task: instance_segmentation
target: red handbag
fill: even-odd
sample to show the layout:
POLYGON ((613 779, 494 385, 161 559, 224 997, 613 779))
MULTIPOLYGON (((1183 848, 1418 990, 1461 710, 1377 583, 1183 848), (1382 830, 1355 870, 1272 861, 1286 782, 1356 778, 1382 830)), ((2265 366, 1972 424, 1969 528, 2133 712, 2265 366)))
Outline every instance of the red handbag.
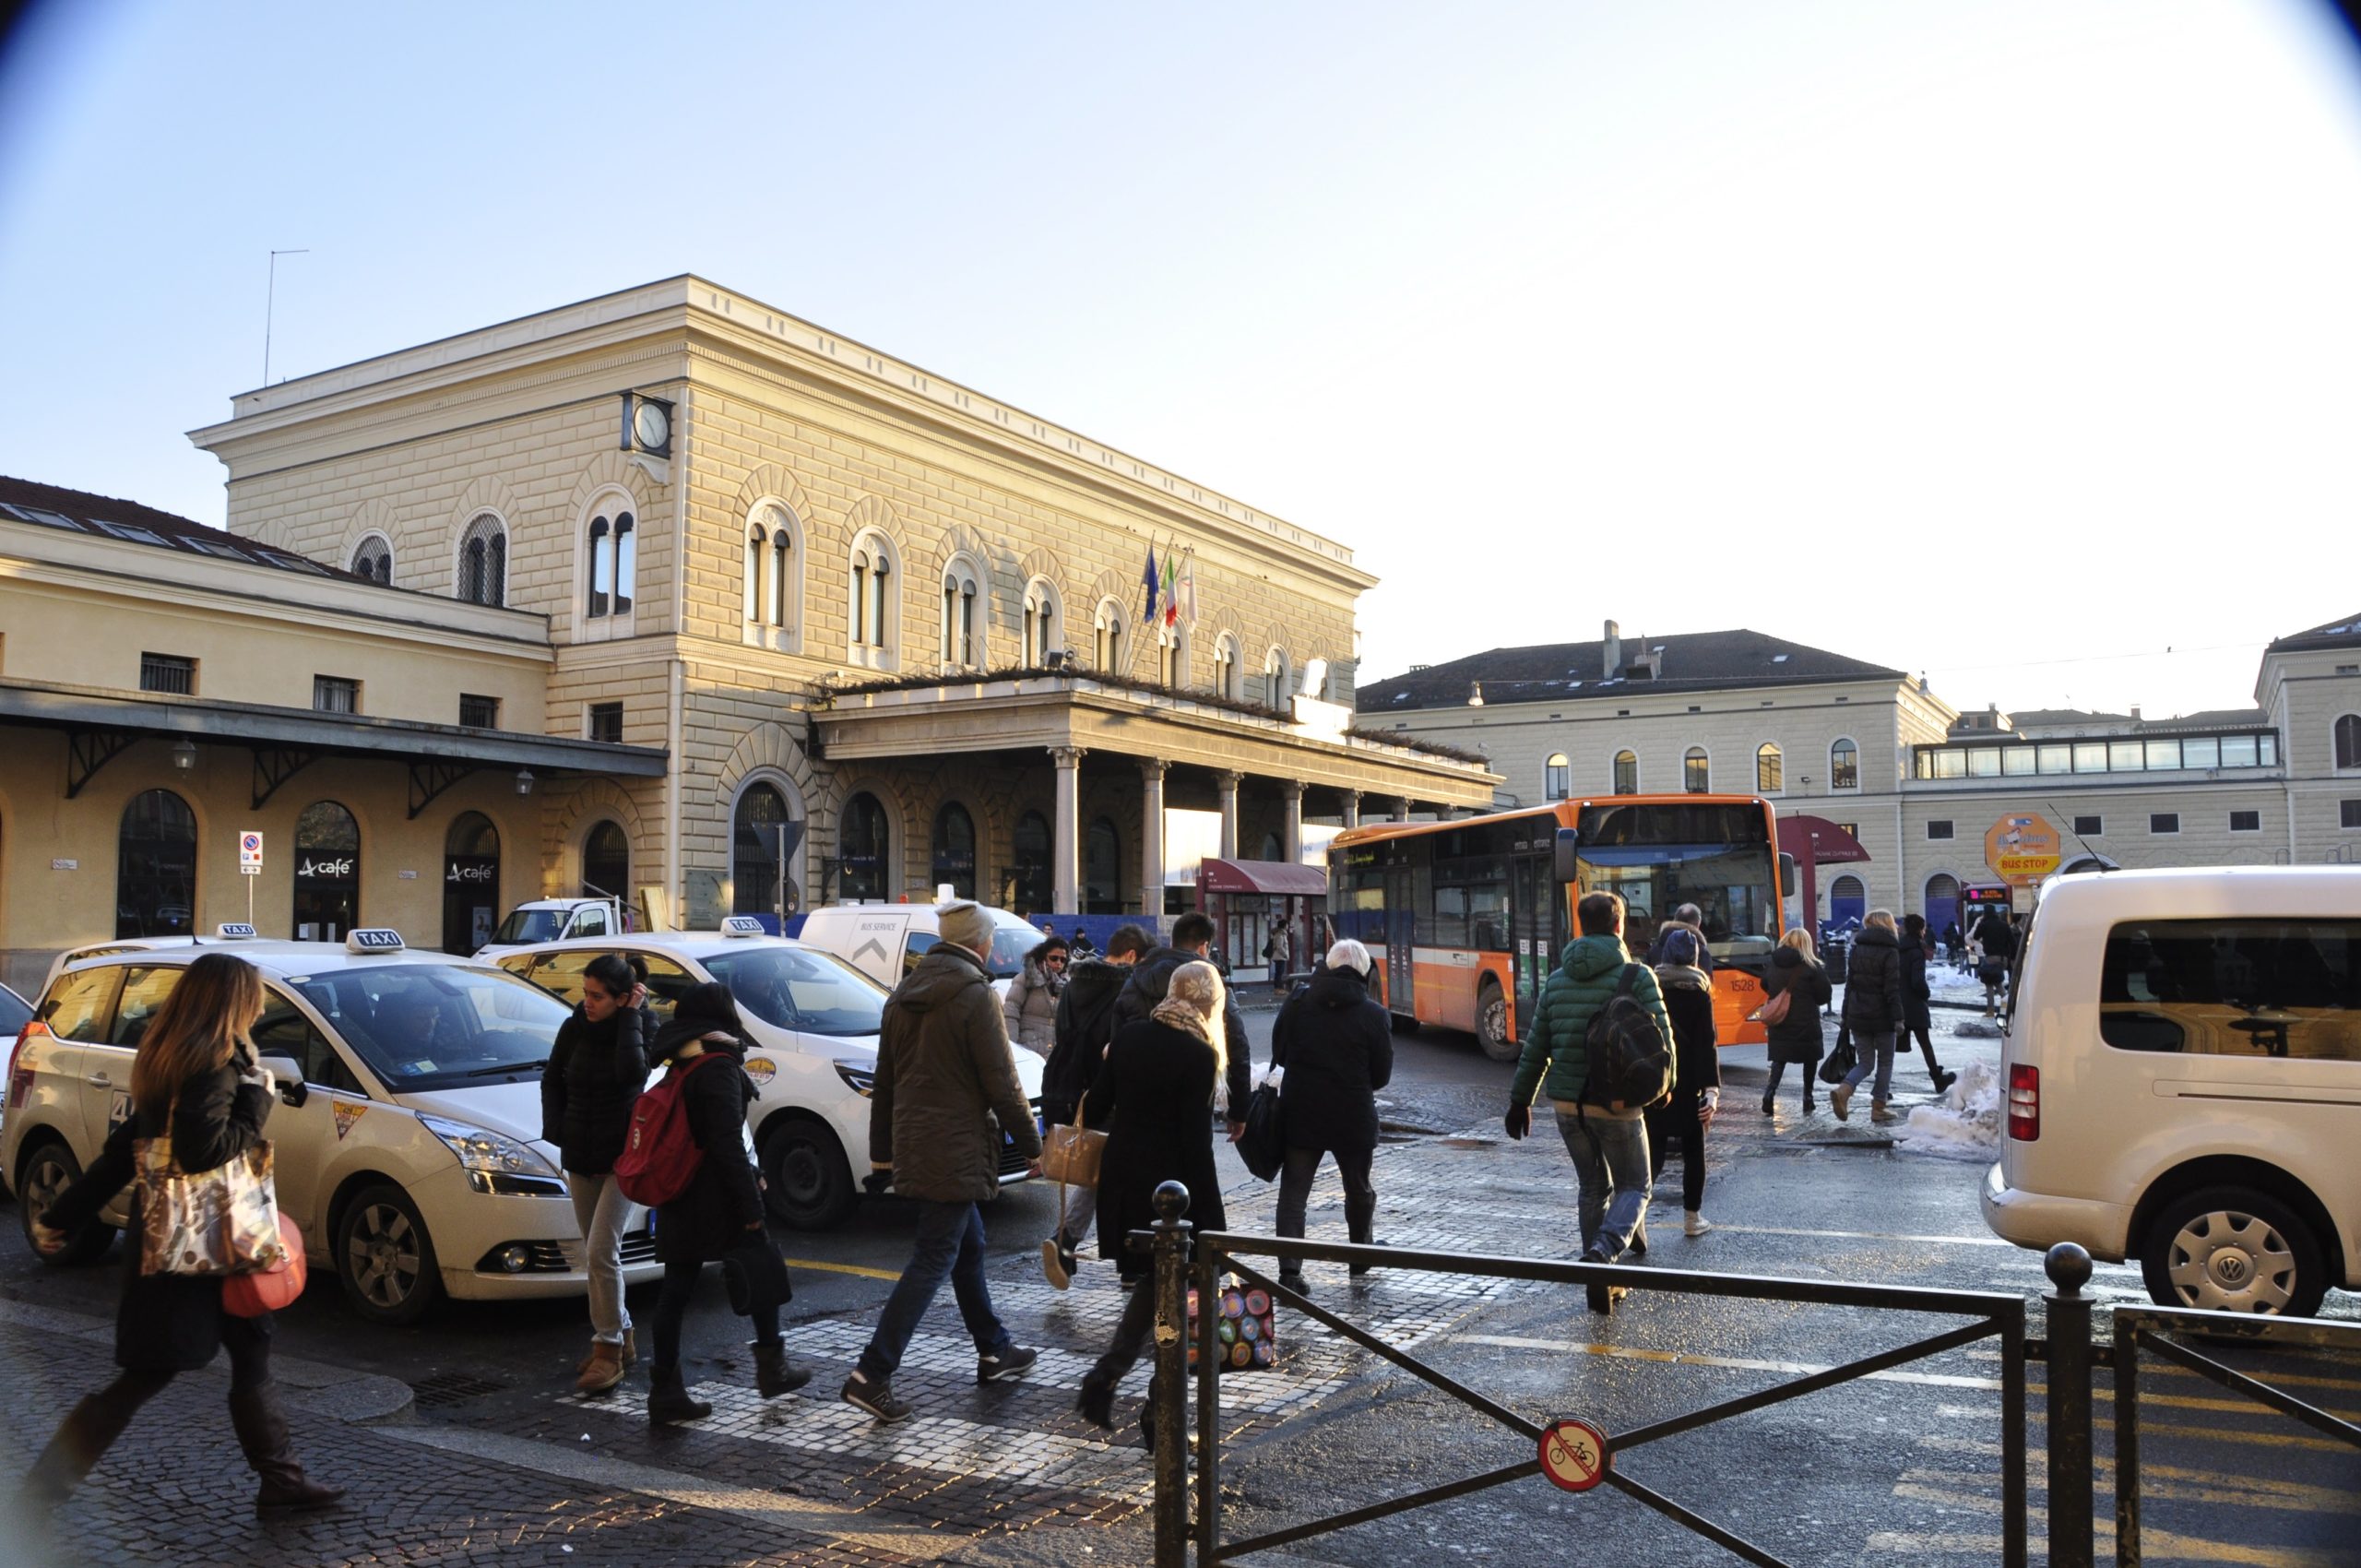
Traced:
POLYGON ((279 1216, 279 1226, 288 1262, 276 1271, 231 1275, 222 1281, 222 1305, 225 1312, 243 1318, 252 1318, 290 1306, 303 1294, 307 1279, 307 1266, 303 1240, 293 1220, 282 1211, 279 1216))

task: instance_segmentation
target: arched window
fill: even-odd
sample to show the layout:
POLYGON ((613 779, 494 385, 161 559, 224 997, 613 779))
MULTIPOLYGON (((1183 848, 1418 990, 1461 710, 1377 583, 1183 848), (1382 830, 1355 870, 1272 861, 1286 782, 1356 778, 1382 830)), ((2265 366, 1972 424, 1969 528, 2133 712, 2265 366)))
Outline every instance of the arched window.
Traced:
POLYGON ((1007 907, 1027 919, 1050 910, 1053 894, 1050 868, 1051 838, 1048 822, 1039 812, 1027 812, 1018 820, 1014 837, 1014 852, 1007 907))
POLYGON ((582 853, 583 896, 629 897, 630 870, 630 848, 627 835, 621 825, 609 818, 597 824, 586 837, 582 853))
POLYGON ((978 567, 963 555, 954 560, 944 574, 942 584, 941 647, 944 664, 965 667, 979 666, 983 661, 982 626, 978 567))
POLYGON ((118 938, 189 934, 194 931, 196 879, 196 827, 193 811, 182 798, 170 790, 153 790, 136 796, 125 808, 119 828, 116 905, 118 938))
POLYGON ((1830 786, 1832 790, 1856 790, 1859 787, 1858 754, 1857 746, 1850 739, 1839 739, 1831 746, 1830 786))
POLYGON ((392 552, 390 543, 384 536, 373 533, 365 537, 356 548, 350 568, 354 574, 383 585, 390 586, 392 568, 392 552))
POLYGON ((2361 767, 2361 715, 2346 714, 2336 719, 2333 727, 2334 766, 2339 768, 2361 767))
POLYGON ((1946 929, 1957 920, 1960 886, 1956 878, 1949 873, 1938 873, 1928 879, 1925 886, 1924 912, 1930 938, 1940 941, 1946 929))
POLYGON ((875 664, 885 662, 896 644, 896 601, 893 590, 895 565, 889 546, 882 536, 873 532, 858 539, 851 552, 849 619, 851 653, 860 661, 875 664))
POLYGON ((1230 701, 1240 701, 1240 674, 1236 639, 1226 633, 1219 636, 1214 654, 1214 691, 1216 695, 1230 701))
POLYGON ((1691 747, 1685 753, 1683 764, 1684 790, 1693 793, 1710 793, 1710 763, 1708 754, 1703 748, 1691 747))
POLYGON ((800 564, 793 521, 782 507, 767 505, 758 509, 748 528, 742 615, 751 628, 789 632, 797 624, 801 587, 800 564))
POLYGON ((632 612, 635 588, 636 536, 635 519, 629 512, 617 512, 611 518, 603 513, 593 517, 587 526, 586 540, 588 564, 587 619, 599 619, 627 615, 632 612))
POLYGON ((635 520, 630 512, 622 512, 615 519, 612 547, 614 561, 612 613, 618 616, 631 614, 635 600, 636 540, 635 520))
POLYGON ((1267 862, 1282 861, 1285 857, 1284 843, 1276 832, 1266 832, 1263 841, 1261 858, 1267 862))
POLYGON ((486 512, 474 517, 462 534, 458 564, 458 598, 468 602, 494 607, 504 606, 507 546, 505 528, 496 515, 486 512))
POLYGON ((934 821, 931 848, 931 885, 950 885, 956 898, 975 898, 978 881, 976 836, 971 814, 959 802, 947 802, 940 809, 934 821))
POLYGON ((1104 914, 1123 913, 1121 840, 1111 821, 1104 817, 1093 818, 1086 830, 1084 861, 1084 912, 1104 914))
POLYGON ((1620 796, 1639 793, 1639 763, 1635 753, 1628 748, 1616 753, 1612 766, 1613 792, 1620 796))
POLYGON ((733 884, 732 912, 742 914, 779 913, 781 909, 781 862, 787 861, 786 910, 790 913, 798 907, 794 859, 795 845, 790 842, 782 855, 782 830, 793 823, 794 815, 783 792, 772 784, 757 782, 748 785, 739 796, 733 817, 731 864, 733 884))
POLYGON ((1272 647, 1266 654, 1264 671, 1266 707, 1285 710, 1290 694, 1291 669, 1288 656, 1283 648, 1272 647))
POLYGON ((459 814, 446 834, 443 948, 447 952, 470 956, 492 939, 501 897, 500 880, 501 847, 497 827, 482 814, 471 811, 459 814))
POLYGON ((1168 688, 1178 689, 1185 685, 1188 667, 1186 626, 1176 622, 1157 628, 1156 635, 1157 652, 1157 680, 1159 684, 1168 688))
POLYGON ((1117 600, 1109 600, 1101 601, 1094 619, 1094 668, 1103 671, 1121 674, 1124 668, 1124 636, 1127 616, 1126 609, 1117 600))
POLYGON ((1757 791, 1762 794, 1780 793, 1784 789, 1784 767, 1781 751, 1775 743, 1765 742, 1757 749, 1757 791))
POLYGON ((1024 603, 1024 646, 1021 662, 1026 668, 1046 668, 1050 652, 1062 651, 1062 620, 1056 588, 1047 580, 1036 576, 1026 587, 1024 603))
POLYGON ((888 824, 884 807, 872 795, 865 792, 854 794, 846 803, 839 845, 841 857, 841 895, 846 901, 884 899, 888 882, 888 824))
POLYGON ((589 581, 587 612, 587 618, 600 618, 609 614, 614 566, 610 519, 603 516, 594 517, 588 527, 586 544, 589 565, 589 581))
POLYGON ((1545 800, 1559 801, 1568 799, 1571 791, 1571 772, 1569 757, 1563 753, 1550 754, 1545 765, 1545 800))
POLYGON ((338 802, 324 800, 308 805, 300 814, 295 827, 292 924, 296 941, 338 941, 359 922, 360 832, 352 814, 338 802))

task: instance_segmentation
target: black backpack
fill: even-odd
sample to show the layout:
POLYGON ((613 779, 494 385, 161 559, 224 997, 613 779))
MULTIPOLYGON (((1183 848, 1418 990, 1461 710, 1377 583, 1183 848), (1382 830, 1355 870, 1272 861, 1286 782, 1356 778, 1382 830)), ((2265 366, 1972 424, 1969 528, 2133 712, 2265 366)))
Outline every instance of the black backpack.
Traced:
POLYGON ((1631 962, 1623 968, 1611 998, 1593 1016, 1586 1031, 1587 1072, 1583 1098, 1587 1103, 1616 1111, 1648 1107, 1668 1099, 1675 1079, 1672 1047, 1651 1010, 1633 994, 1634 977, 1644 966, 1631 962))

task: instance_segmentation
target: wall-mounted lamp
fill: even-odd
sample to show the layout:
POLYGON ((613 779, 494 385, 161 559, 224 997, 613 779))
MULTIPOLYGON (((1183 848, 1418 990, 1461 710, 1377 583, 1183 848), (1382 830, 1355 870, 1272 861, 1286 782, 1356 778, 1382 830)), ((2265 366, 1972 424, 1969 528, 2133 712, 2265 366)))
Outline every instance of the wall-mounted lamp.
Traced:
POLYGON ((197 748, 192 741, 184 738, 174 743, 171 751, 172 765, 178 771, 186 772, 194 769, 197 757, 197 748))
POLYGON ((521 797, 529 796, 533 791, 535 779, 530 770, 520 768, 516 776, 515 786, 516 794, 521 797))

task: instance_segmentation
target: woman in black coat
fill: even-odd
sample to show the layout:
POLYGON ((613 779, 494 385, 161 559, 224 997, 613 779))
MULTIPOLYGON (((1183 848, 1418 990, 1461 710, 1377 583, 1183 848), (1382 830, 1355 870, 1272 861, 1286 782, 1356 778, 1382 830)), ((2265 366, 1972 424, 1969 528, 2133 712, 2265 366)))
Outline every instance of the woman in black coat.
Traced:
POLYGON ((1888 1105, 1896 1036, 1904 1023, 1903 961, 1894 917, 1886 909, 1870 910, 1850 951, 1843 1016, 1858 1052, 1855 1066, 1831 1095, 1832 1107, 1840 1120, 1848 1119, 1850 1099, 1857 1087, 1874 1074, 1872 1120, 1882 1123, 1892 1119, 1888 1105))
MULTIPOLYGON (((142 1406, 181 1372, 202 1370, 226 1347, 231 1367, 228 1398, 233 1431, 259 1481, 257 1514, 322 1507, 338 1501, 343 1491, 311 1482, 292 1455, 290 1429, 268 1363, 273 1316, 242 1317, 224 1313, 221 1277, 142 1272, 146 1237, 136 1191, 125 1238, 115 1354, 121 1374, 102 1391, 80 1400, 37 1461, 23 1489, 26 1502, 43 1514, 68 1497, 142 1406)), ((35 1221, 35 1240, 44 1252, 55 1252, 134 1179, 137 1141, 168 1136, 180 1170, 192 1175, 219 1169, 255 1146, 271 1109, 273 1079, 258 1063, 249 1034, 266 999, 258 970, 232 955, 208 952, 189 965, 143 1032, 131 1072, 132 1112, 110 1134, 94 1163, 35 1221)))
POLYGON ((1154 1289, 1145 1279, 1146 1262, 1130 1257, 1123 1245, 1129 1230, 1154 1225, 1153 1191, 1165 1181, 1180 1181, 1190 1190, 1188 1218, 1199 1232, 1228 1229, 1212 1145, 1212 1114, 1226 1108, 1224 988, 1214 966, 1202 960, 1180 965, 1149 1017, 1119 1029, 1082 1106, 1088 1124, 1109 1133, 1101 1158, 1097 1215, 1101 1256, 1115 1260, 1133 1288, 1109 1348, 1086 1377, 1077 1408, 1097 1425, 1112 1427, 1111 1400, 1115 1384, 1135 1362, 1154 1319, 1154 1289))
POLYGON ((1772 1115, 1775 1092, 1787 1065, 1800 1066, 1801 1111, 1812 1113, 1814 1074, 1824 1051, 1821 1011, 1833 993, 1826 971, 1817 960, 1810 932, 1799 926, 1785 933, 1762 981, 1767 999, 1790 992, 1790 1000, 1785 1018, 1768 1027, 1769 1075, 1762 1103, 1762 1114, 1772 1115))
POLYGON ((1655 968, 1659 989, 1675 1037, 1675 1086, 1667 1100, 1647 1110, 1651 1181, 1660 1174, 1672 1146, 1679 1144, 1683 1162, 1684 1235, 1696 1238, 1712 1229, 1701 1211, 1705 1175, 1704 1134, 1718 1108, 1720 1076, 1711 978, 1699 962, 1704 948, 1692 930, 1677 925, 1667 929, 1659 948, 1663 959, 1655 968))
POLYGON ((633 1326, 623 1290, 621 1245, 636 1206, 624 1197, 612 1176, 613 1163, 622 1151, 634 1106, 648 1075, 648 1043, 655 1031, 654 1017, 646 1008, 647 991, 624 957, 604 953, 591 959, 582 973, 582 1000, 559 1028, 540 1082, 544 1140, 557 1146, 582 1241, 593 1338, 589 1354, 577 1368, 576 1393, 601 1394, 620 1384, 635 1351, 633 1326))
POLYGON ((1923 1055, 1934 1090, 1941 1094, 1956 1078, 1956 1075, 1940 1067, 1931 1043, 1930 989, 1927 968, 1932 954, 1924 917, 1915 913, 1904 916, 1901 946, 1904 1039, 1897 1046, 1906 1046, 1907 1039, 1914 1039, 1923 1055))
MULTIPOLYGON (((1283 1239, 1305 1236, 1307 1200, 1323 1154, 1334 1155, 1344 1191, 1348 1239, 1358 1244, 1371 1241, 1376 1197, 1370 1175, 1380 1128, 1374 1092, 1389 1083, 1393 1063, 1392 1030, 1386 1014, 1366 992, 1371 956, 1360 942, 1349 940, 1335 944, 1311 983, 1283 1004, 1273 1028, 1271 1063, 1283 1071, 1280 1105, 1287 1149, 1277 1206, 1276 1232, 1283 1239)), ((1304 1288, 1299 1261, 1282 1260, 1279 1279, 1295 1289, 1304 1288)), ((1367 1265, 1355 1264, 1351 1273, 1364 1274, 1367 1265)))
POLYGON ((758 1394, 767 1399, 808 1383, 812 1370, 789 1359, 779 1332, 779 1310, 785 1300, 774 1285, 785 1273, 766 1237, 761 1185, 746 1147, 745 1115, 758 1090, 743 1068, 743 1028, 728 986, 709 981, 682 994, 672 1020, 658 1030, 654 1055, 679 1087, 680 1107, 702 1158, 683 1193, 656 1210, 655 1247, 665 1270, 655 1318, 648 1416, 654 1425, 704 1418, 712 1407, 687 1396, 680 1365, 682 1326, 705 1264, 736 1258, 747 1279, 758 1394))

